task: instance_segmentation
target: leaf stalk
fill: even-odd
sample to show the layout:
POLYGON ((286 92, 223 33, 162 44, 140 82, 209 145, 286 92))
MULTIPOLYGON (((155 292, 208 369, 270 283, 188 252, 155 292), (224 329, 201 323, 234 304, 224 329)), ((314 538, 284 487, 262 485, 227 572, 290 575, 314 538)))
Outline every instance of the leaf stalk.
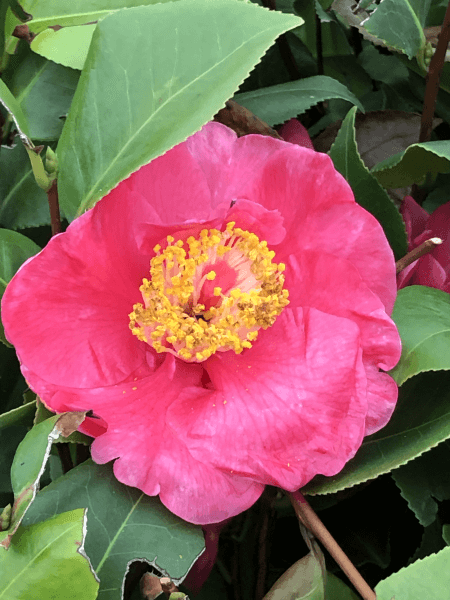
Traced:
POLYGON ((299 520, 304 526, 308 528, 311 532, 324 546, 337 563, 364 600, 376 600, 376 594, 370 587, 327 529, 300 491, 289 493, 290 499, 299 520))

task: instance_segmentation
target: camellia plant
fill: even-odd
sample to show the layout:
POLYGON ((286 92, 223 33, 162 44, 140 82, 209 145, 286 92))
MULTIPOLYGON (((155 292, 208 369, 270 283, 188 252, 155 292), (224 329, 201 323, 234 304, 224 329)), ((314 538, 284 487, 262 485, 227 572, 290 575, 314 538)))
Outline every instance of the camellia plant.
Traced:
POLYGON ((95 0, 7 0, 0 3, 0 218, 1 344, 0 600, 152 600, 156 597, 229 600, 447 599, 450 582, 450 451, 450 317, 449 274, 450 80, 446 52, 450 37, 450 9, 444 1, 387 0, 355 4, 346 0, 95 0))

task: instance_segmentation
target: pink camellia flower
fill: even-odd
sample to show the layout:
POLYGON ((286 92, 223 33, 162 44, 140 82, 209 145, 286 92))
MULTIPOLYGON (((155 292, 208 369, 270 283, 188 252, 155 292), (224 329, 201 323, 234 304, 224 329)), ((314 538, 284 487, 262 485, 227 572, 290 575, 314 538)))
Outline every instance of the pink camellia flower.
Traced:
POLYGON ((443 243, 435 246, 431 252, 421 257, 398 274, 397 280, 399 289, 411 285, 421 285, 436 288, 450 293, 450 202, 444 204, 434 211, 431 215, 427 212, 410 196, 406 196, 403 201, 400 210, 404 220, 408 239, 408 251, 411 251, 427 240, 434 237, 442 239, 443 243))
POLYGON ((400 340, 390 315, 396 294, 394 258, 379 223, 355 202, 349 185, 335 170, 329 156, 268 137, 250 135, 240 138, 222 124, 208 123, 202 130, 129 177, 78 219, 18 271, 5 292, 1 309, 7 337, 15 346, 28 384, 52 411, 93 410, 83 429, 95 438, 91 453, 97 464, 115 460, 114 471, 119 481, 159 497, 170 510, 190 522, 203 524, 219 522, 246 509, 257 500, 266 484, 295 491, 317 474, 335 475, 356 452, 364 436, 380 429, 389 419, 397 399, 397 387, 388 374, 379 371, 392 369, 400 357, 400 340))

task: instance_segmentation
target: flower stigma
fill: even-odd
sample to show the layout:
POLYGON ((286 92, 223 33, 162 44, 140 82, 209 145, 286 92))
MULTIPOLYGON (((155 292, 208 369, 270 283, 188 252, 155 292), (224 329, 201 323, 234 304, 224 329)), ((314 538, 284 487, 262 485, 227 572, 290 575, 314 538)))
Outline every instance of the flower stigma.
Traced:
POLYGON ((191 236, 184 242, 167 235, 167 245, 164 249, 158 244, 154 249, 156 254, 150 261, 150 279, 144 278, 140 289, 144 303, 136 303, 129 315, 131 332, 139 339, 151 345, 158 353, 169 352, 189 362, 202 362, 218 351, 232 350, 239 354, 246 348, 251 348, 260 328, 266 329, 274 324, 275 320, 289 302, 289 291, 283 288, 285 265, 273 263, 275 252, 268 249, 266 240, 261 241, 255 234, 235 227, 235 222, 229 222, 224 231, 203 229, 198 238, 191 236))

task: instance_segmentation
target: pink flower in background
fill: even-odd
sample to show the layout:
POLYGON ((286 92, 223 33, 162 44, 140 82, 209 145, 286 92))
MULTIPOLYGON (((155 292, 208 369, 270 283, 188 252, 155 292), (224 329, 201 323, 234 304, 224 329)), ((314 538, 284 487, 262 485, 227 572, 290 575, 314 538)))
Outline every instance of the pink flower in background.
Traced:
POLYGON ((398 274, 398 288, 400 289, 409 285, 421 285, 440 289, 446 292, 450 292, 450 202, 441 206, 430 215, 421 206, 417 204, 411 196, 406 196, 400 208, 401 213, 405 222, 408 239, 408 251, 411 251, 427 240, 434 237, 441 238, 444 242, 437 246, 429 253, 421 257, 398 274))
POLYGON ((379 223, 355 202, 350 187, 334 168, 329 157, 300 146, 257 135, 240 138, 221 124, 211 122, 195 135, 133 174, 72 224, 18 271, 3 296, 2 313, 7 338, 14 344, 29 385, 52 411, 93 410, 82 426, 93 437, 92 455, 97 464, 114 460, 114 471, 119 481, 159 497, 170 510, 189 521, 203 524, 219 522, 246 509, 256 501, 267 483, 293 492, 318 474, 335 475, 358 449, 364 437, 386 425, 396 404, 397 386, 384 371, 393 368, 400 357, 400 340, 390 315, 396 295, 394 258, 379 223))
POLYGON ((314 150, 313 144, 306 128, 296 118, 292 118, 279 128, 278 132, 285 141, 299 145, 314 150))

